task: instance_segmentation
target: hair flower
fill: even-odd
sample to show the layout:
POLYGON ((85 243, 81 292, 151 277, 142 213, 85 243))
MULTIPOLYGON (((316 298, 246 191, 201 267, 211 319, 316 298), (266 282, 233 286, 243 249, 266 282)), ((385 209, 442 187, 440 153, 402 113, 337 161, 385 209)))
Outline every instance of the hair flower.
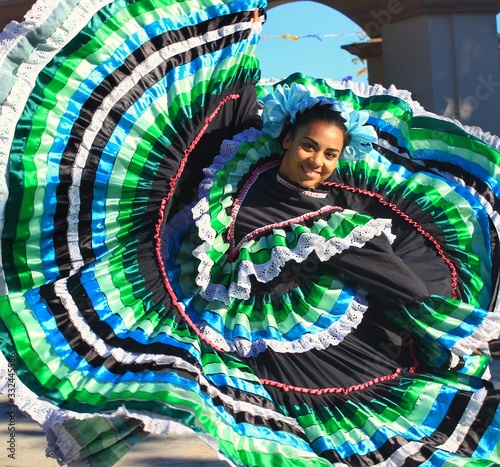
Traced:
POLYGON ((366 124, 369 118, 369 112, 365 110, 355 110, 351 104, 323 96, 312 96, 309 90, 303 85, 294 82, 290 85, 277 85, 273 93, 267 96, 264 101, 264 108, 262 116, 264 131, 274 137, 278 137, 281 133, 285 124, 289 122, 293 124, 296 120, 296 116, 317 105, 329 105, 332 110, 340 113, 341 117, 345 120, 344 124, 351 138, 350 144, 343 149, 342 158, 348 161, 359 160, 372 150, 372 143, 378 140, 375 129, 371 126, 366 124))
POLYGON ((346 120, 345 124, 347 131, 351 137, 351 141, 349 145, 344 148, 342 155, 343 159, 348 161, 359 160, 372 150, 372 143, 377 142, 378 138, 377 134, 373 126, 366 124, 369 118, 369 112, 366 110, 361 110, 357 111, 353 109, 352 111, 348 112, 343 116, 346 120))
POLYGON ((310 91, 304 86, 292 82, 291 86, 285 85, 286 86, 277 85, 273 93, 267 96, 264 102, 264 109, 262 117, 264 124, 264 131, 270 134, 274 137, 278 137, 283 129, 285 122, 290 121, 291 117, 296 114, 300 103, 304 101, 310 97, 310 91))

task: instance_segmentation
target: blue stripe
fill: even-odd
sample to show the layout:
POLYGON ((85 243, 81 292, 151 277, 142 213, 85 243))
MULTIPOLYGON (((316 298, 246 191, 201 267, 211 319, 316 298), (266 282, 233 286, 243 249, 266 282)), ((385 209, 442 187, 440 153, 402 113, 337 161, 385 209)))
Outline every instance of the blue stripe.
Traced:
POLYGON ((498 454, 500 451, 500 406, 498 406, 491 422, 483 433, 476 449, 473 455, 474 457, 478 457, 484 459, 498 459, 498 454))

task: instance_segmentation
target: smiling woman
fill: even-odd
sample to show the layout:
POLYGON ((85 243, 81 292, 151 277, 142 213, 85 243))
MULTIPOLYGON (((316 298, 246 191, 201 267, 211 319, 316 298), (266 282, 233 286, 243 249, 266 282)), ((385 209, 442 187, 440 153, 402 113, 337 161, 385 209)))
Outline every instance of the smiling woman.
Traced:
POLYGON ((262 82, 255 53, 265 12, 263 0, 41 0, 25 24, 6 28, 0 43, 0 391, 7 394, 15 370, 15 403, 44 427, 51 456, 73 467, 112 466, 147 435, 190 431, 208 442, 221 457, 238 466, 322 467, 344 465, 482 465, 500 463, 500 394, 488 380, 490 359, 500 356, 499 272, 500 268, 500 142, 489 134, 437 117, 413 101, 407 92, 323 79, 296 73, 277 83, 262 82))

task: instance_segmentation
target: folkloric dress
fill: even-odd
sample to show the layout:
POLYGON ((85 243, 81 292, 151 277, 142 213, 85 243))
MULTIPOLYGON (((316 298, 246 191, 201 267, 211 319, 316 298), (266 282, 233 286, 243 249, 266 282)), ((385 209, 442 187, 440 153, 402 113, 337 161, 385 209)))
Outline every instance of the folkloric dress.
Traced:
POLYGON ((49 440, 48 454, 71 466, 112 465, 148 433, 193 430, 235 466, 415 465, 500 465, 500 393, 488 382, 490 358, 499 355, 498 250, 500 157, 498 138, 426 112, 403 91, 292 75, 282 83, 301 83, 314 94, 332 97, 367 111, 380 139, 363 161, 340 163, 337 172, 317 190, 304 190, 279 175, 280 144, 259 128, 259 106, 277 83, 260 83, 255 50, 263 14, 263 1, 156 2, 144 1, 36 3, 27 23, 8 25, 0 41, 0 344, 2 348, 0 390, 43 427, 49 440))

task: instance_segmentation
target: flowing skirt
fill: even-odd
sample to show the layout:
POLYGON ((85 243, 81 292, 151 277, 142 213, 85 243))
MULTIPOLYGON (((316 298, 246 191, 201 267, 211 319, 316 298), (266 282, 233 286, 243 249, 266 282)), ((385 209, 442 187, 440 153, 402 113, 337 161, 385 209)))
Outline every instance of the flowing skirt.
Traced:
POLYGON ((428 113, 403 92, 294 75, 287 79, 367 109, 379 135, 379 158, 341 167, 341 188, 377 197, 423 235, 432 235, 433 244, 454 271, 454 287, 448 296, 439 296, 389 322, 406 336, 411 334, 422 362, 415 368, 411 347, 388 336, 389 347, 372 357, 393 372, 378 375, 356 370, 370 350, 363 346, 363 327, 343 344, 352 358, 343 365, 352 378, 350 386, 318 385, 319 370, 332 361, 329 353, 273 356, 268 364, 221 350, 205 337, 186 310, 162 256, 162 228, 178 220, 177 214, 197 199, 197 188, 223 140, 258 124, 258 104, 271 89, 272 83, 260 83, 255 51, 265 5, 262 1, 74 1, 36 3, 26 23, 9 25, 0 37, 0 346, 2 350, 0 390, 43 427, 49 442, 49 454, 66 464, 77 466, 112 465, 149 433, 195 431, 232 464, 244 466, 417 465, 500 465, 500 394, 487 383, 489 358, 498 355, 498 251, 500 156, 498 139, 428 113), (277 374, 288 357, 301 369, 293 377, 277 374), (8 391, 15 370, 15 395, 8 391), (401 349, 401 355, 387 355, 391 348, 401 349), (297 385, 307 378, 308 391, 297 385))

